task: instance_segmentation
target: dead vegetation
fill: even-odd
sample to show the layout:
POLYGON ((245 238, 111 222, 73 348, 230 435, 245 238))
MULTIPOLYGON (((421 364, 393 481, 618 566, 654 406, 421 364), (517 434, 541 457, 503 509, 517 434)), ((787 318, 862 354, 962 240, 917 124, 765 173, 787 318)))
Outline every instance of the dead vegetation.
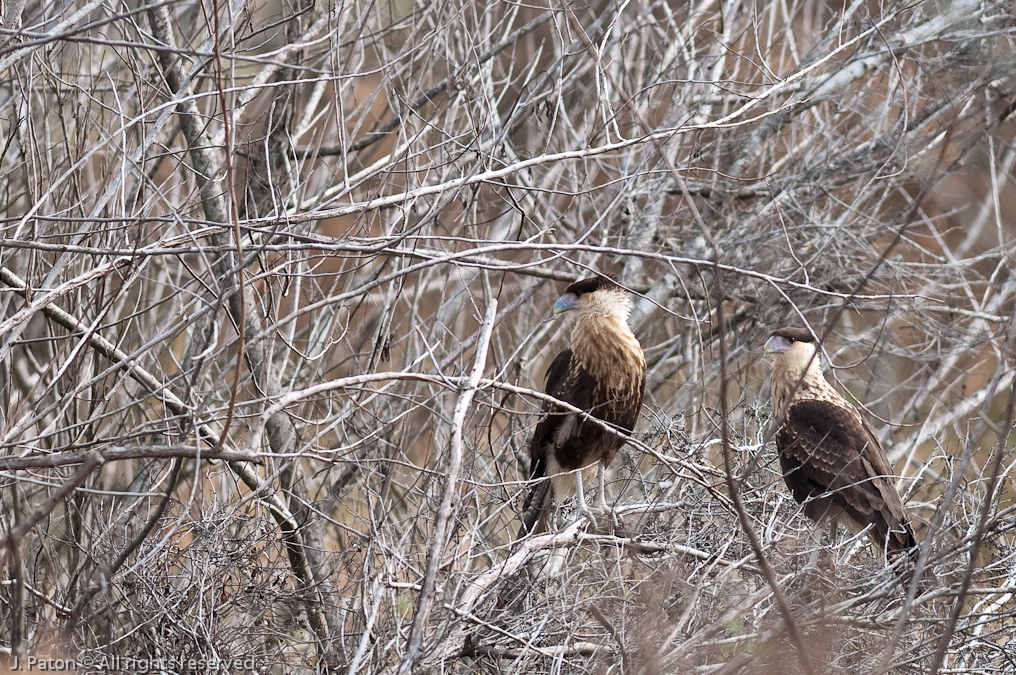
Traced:
POLYGON ((74 657, 83 670, 138 671, 127 659, 254 659, 256 672, 841 673, 1016 672, 1013 449, 1014 159, 1016 64, 1010 7, 970 0, 884 5, 856 2, 514 4, 501 2, 169 3, 137 6, 101 0, 7 3, 0 35, 0 181, 5 205, 0 243, 0 413, 0 649, 7 657, 74 657), (635 295, 632 326, 645 348, 650 378, 642 419, 607 488, 625 522, 622 531, 599 533, 561 514, 561 531, 516 542, 527 440, 541 403, 542 373, 569 333, 549 312, 561 287, 594 269, 616 272, 635 295), (866 408, 886 445, 923 546, 916 570, 887 570, 861 536, 819 541, 784 487, 767 433, 770 415, 761 346, 774 326, 808 322, 823 338, 834 381, 866 408))

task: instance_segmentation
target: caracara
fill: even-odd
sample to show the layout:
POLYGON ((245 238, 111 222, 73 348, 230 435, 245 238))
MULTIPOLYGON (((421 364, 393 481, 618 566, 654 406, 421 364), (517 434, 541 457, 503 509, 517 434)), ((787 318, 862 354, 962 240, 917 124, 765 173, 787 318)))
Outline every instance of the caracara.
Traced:
POLYGON ((808 517, 817 523, 844 524, 855 532, 867 527, 871 537, 890 560, 902 552, 910 551, 916 544, 906 511, 894 484, 894 474, 883 449, 870 423, 825 380, 820 367, 815 337, 805 328, 787 327, 773 331, 765 346, 764 353, 773 355, 772 406, 774 417, 782 421, 775 437, 781 468, 787 486, 808 517))
POLYGON ((630 308, 626 292, 613 281, 603 275, 572 283, 554 306, 554 315, 570 310, 578 316, 571 334, 571 346, 556 356, 546 373, 546 393, 584 411, 617 429, 613 431, 576 413, 546 402, 529 446, 532 480, 539 480, 527 497, 522 514, 523 526, 519 536, 546 530, 554 506, 575 490, 578 510, 596 524, 584 498, 583 483, 590 469, 596 465, 598 478, 598 509, 607 512, 604 488, 604 467, 609 465, 636 423, 645 391, 646 364, 641 346, 627 324, 630 308))

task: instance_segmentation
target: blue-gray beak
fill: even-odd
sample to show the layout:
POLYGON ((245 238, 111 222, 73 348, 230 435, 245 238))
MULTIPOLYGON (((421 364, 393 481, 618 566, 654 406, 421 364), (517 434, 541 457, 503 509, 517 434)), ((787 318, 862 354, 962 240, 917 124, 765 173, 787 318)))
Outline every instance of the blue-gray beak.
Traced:
POLYGON ((789 351, 791 344, 784 338, 779 336, 773 335, 766 341, 764 348, 764 354, 767 355, 775 353, 783 353, 789 351))
POLYGON ((555 316, 563 312, 573 309, 579 305, 579 296, 573 293, 565 293, 556 302, 553 309, 553 313, 555 316))

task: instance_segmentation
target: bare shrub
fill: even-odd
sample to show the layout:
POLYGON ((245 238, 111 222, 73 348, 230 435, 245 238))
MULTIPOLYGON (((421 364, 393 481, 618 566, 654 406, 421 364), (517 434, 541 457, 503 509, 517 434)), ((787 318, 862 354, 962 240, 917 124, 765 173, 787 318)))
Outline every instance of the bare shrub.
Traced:
POLYGON ((134 672, 138 659, 169 659, 164 671, 195 672, 199 658, 237 672, 610 672, 1014 672, 1013 413, 1014 54, 1010 8, 973 0, 901 4, 601 2, 597 4, 437 3, 127 3, 84 2, 4 4, 0 41, 3 225, 0 253, 2 448, 0 455, 0 648, 9 657, 74 657, 83 671, 134 672), (597 270, 615 272, 634 295, 632 326, 646 350, 650 382, 640 424, 607 486, 625 527, 607 535, 561 513, 559 531, 516 542, 517 514, 527 487, 526 445, 541 403, 543 371, 569 337, 549 311, 563 284, 597 270), (915 567, 887 570, 862 535, 819 540, 785 488, 767 433, 771 419, 761 347, 771 328, 792 323, 815 327, 838 386, 866 409, 886 444, 923 548, 915 567))

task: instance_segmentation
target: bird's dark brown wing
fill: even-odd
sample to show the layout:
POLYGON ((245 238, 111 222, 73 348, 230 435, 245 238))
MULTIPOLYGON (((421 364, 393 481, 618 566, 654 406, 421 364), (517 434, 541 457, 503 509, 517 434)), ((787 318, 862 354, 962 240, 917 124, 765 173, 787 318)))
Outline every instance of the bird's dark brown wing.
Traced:
MULTIPOLYGON (((547 465, 549 453, 553 451, 553 435, 563 422, 563 415, 553 413, 561 409, 556 405, 546 402, 542 408, 542 416, 535 429, 529 444, 530 466, 530 480, 538 480, 547 477, 547 465)), ((520 537, 530 533, 536 534, 546 529, 553 502, 550 481, 543 480, 536 484, 528 494, 523 506, 522 516, 523 526, 520 532, 520 537)), ((568 378, 572 356, 571 348, 559 353, 547 370, 546 379, 546 392, 558 399, 567 401, 564 385, 568 378)))
MULTIPOLYGON (((573 361, 571 348, 559 353, 547 370, 545 392, 582 410, 591 410, 593 406, 592 398, 594 385, 593 379, 586 371, 573 361)), ((529 447, 533 477, 541 477, 536 475, 538 465, 545 465, 547 453, 559 444, 557 440, 569 436, 581 420, 581 416, 573 412, 568 412, 554 404, 547 402, 543 405, 542 416, 535 429, 529 447)))
MULTIPOLYGON (((562 469, 568 471, 587 466, 601 460, 609 465, 624 441, 618 435, 577 413, 567 411, 552 403, 544 403, 542 416, 535 429, 529 447, 531 471, 530 478, 536 480, 546 477, 550 453, 562 469)), ((632 431, 637 420, 645 390, 644 372, 629 392, 619 395, 603 391, 591 374, 574 360, 570 349, 566 349, 557 356, 547 371, 547 393, 626 431, 632 431)), ((554 499, 547 480, 535 486, 528 496, 523 508, 523 534, 543 530, 554 499)))
POLYGON ((893 474, 883 450, 870 426, 854 409, 823 400, 802 400, 791 405, 784 423, 777 434, 776 439, 785 480, 796 500, 804 505, 806 515, 817 521, 842 512, 860 526, 873 525, 875 539, 892 553, 913 547, 916 543, 903 505, 892 481, 893 474))

